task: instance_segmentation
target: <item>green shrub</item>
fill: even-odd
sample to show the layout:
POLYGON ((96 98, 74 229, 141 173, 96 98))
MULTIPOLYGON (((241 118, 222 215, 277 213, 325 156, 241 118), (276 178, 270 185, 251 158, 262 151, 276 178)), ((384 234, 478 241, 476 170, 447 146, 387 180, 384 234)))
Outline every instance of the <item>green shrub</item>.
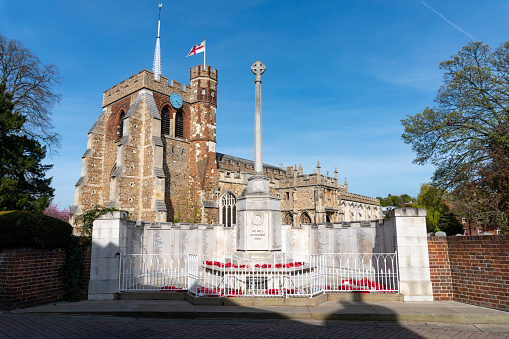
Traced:
POLYGON ((72 234, 72 226, 62 220, 45 215, 41 213, 36 213, 28 211, 12 211, 12 212, 0 214, 0 249, 19 248, 27 247, 48 249, 59 248, 65 248, 71 240, 72 234))
POLYGON ((88 238, 73 236, 66 249, 66 258, 65 262, 62 266, 62 271, 65 293, 65 299, 69 301, 78 301, 81 299, 81 295, 84 279, 85 271, 84 273, 83 251, 84 247, 88 245, 90 241, 88 238))

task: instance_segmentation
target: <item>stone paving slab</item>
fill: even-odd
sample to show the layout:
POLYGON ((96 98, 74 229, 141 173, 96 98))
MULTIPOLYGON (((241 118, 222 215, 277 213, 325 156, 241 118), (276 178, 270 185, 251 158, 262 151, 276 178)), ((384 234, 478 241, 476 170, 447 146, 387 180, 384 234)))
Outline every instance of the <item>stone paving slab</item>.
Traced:
POLYGON ((204 306, 194 305, 184 300, 116 300, 114 301, 81 301, 76 303, 62 302, 12 311, 9 313, 18 314, 57 314, 96 315, 147 318, 188 319, 254 319, 334 321, 410 322, 456 323, 461 324, 504 324, 509 326, 509 312, 502 311, 453 302, 345 302, 329 301, 316 306, 204 306))

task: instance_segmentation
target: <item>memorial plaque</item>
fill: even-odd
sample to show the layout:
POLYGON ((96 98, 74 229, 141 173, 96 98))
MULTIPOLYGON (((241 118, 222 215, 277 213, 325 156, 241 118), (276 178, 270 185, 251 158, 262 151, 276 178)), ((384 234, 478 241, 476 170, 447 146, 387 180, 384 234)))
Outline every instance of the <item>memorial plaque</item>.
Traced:
POLYGON ((268 200, 260 200, 256 199, 258 200, 248 200, 247 203, 247 208, 253 210, 266 210, 269 208, 269 204, 268 200))
POLYGON ((161 254, 162 252, 162 241, 160 232, 162 231, 158 230, 154 230, 153 235, 153 253, 156 254, 161 254))
POLYGON ((268 228, 268 212, 254 211, 252 212, 248 212, 249 220, 249 225, 247 229, 247 243, 246 245, 248 250, 256 250, 265 251, 269 249, 268 228))

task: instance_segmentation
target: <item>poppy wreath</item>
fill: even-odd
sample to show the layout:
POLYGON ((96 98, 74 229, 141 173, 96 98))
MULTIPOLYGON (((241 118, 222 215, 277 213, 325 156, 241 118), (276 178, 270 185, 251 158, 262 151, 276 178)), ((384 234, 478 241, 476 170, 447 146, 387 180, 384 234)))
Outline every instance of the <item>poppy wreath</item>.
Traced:
POLYGON ((244 292, 242 290, 238 290, 236 289, 234 290, 227 290, 224 295, 227 297, 235 297, 244 295, 244 292))
POLYGON ((220 297, 224 294, 223 289, 219 288, 214 288, 210 289, 205 287, 198 287, 196 292, 197 294, 209 297, 220 297))
POLYGON ((338 287, 339 290, 362 291, 356 293, 369 293, 370 290, 381 291, 392 290, 392 288, 388 288, 382 284, 377 282, 373 282, 366 278, 359 280, 350 279, 346 280, 341 280, 343 285, 338 287))
MULTIPOLYGON (((203 264, 208 266, 212 266, 228 268, 248 268, 252 267, 248 264, 245 264, 237 265, 230 263, 223 263, 216 261, 203 261, 203 264)), ((287 268, 300 267, 304 265, 306 263, 302 262, 294 262, 285 264, 279 263, 274 265, 275 268, 287 268)), ((254 268, 272 268, 272 264, 256 264, 255 263, 254 268)))
POLYGON ((163 286, 162 288, 161 286, 161 291, 166 292, 172 292, 187 293, 188 290, 183 288, 172 286, 163 286))
POLYGON ((272 295, 276 295, 293 294, 299 294, 299 293, 298 289, 290 289, 284 288, 282 289, 269 289, 265 291, 265 294, 272 295))

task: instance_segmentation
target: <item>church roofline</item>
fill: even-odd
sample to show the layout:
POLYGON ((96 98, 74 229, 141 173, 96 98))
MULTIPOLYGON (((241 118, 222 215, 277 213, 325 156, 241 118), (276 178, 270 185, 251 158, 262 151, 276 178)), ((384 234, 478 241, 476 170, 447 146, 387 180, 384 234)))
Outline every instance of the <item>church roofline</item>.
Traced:
MULTIPOLYGON (((216 153, 216 157, 218 161, 219 164, 221 161, 228 160, 241 163, 254 168, 254 161, 249 160, 217 152, 216 153)), ((271 165, 265 164, 263 164, 263 168, 269 170, 275 170, 287 173, 283 168, 271 165)))
POLYGON ((190 87, 187 85, 182 86, 180 82, 173 80, 169 81, 167 77, 160 75, 159 81, 154 80, 154 73, 146 69, 145 69, 103 92, 103 108, 127 96, 144 88, 163 94, 169 95, 176 92, 181 95, 185 102, 190 102, 191 92, 190 87))

